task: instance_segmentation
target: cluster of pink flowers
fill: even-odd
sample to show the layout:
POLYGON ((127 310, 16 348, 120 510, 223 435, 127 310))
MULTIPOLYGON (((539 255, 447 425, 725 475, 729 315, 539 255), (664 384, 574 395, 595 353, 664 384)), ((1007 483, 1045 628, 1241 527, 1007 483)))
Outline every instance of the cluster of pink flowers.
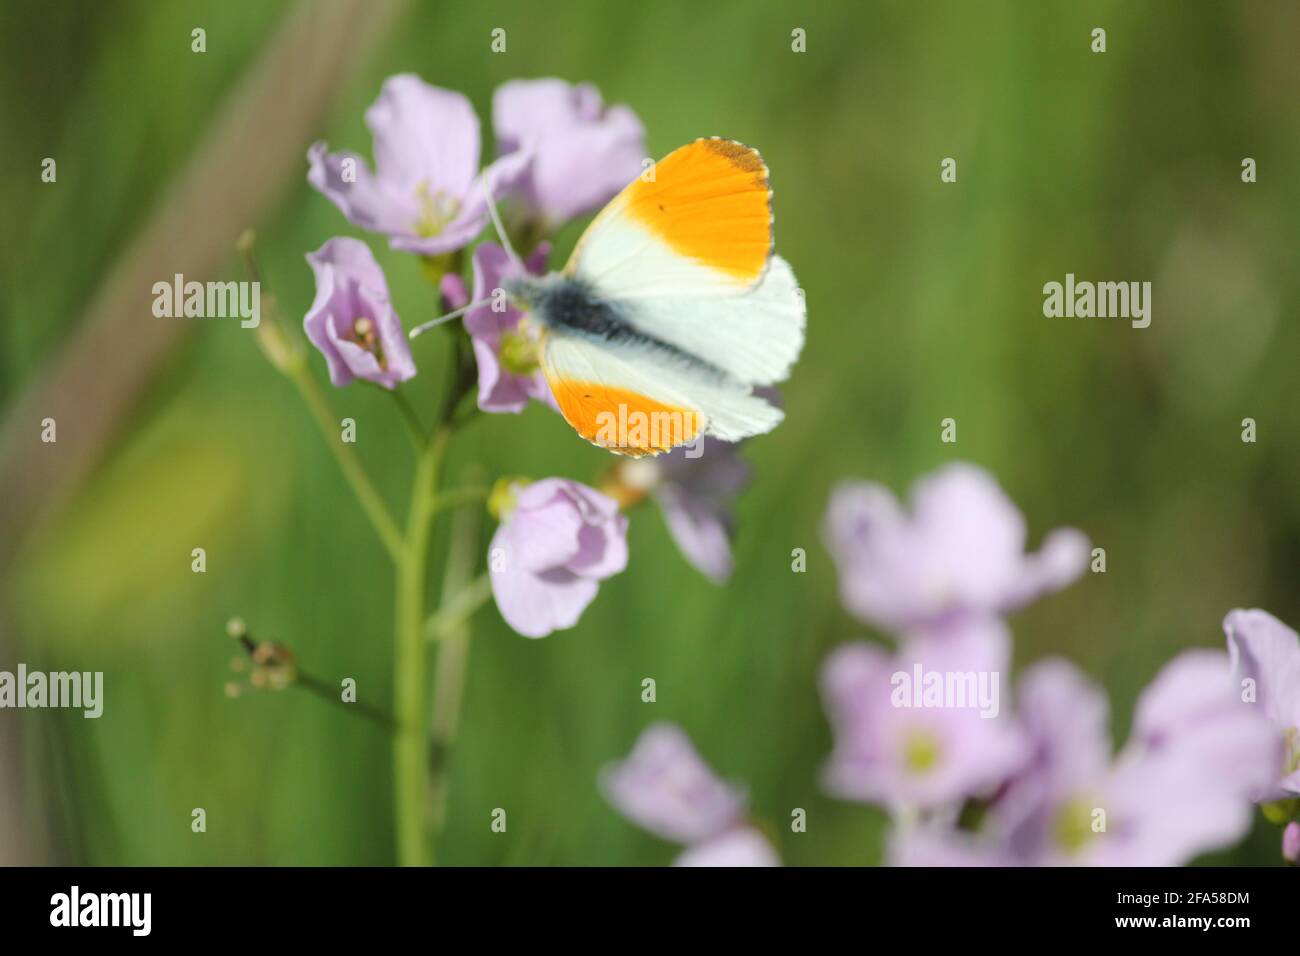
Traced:
MULTIPOLYGON (((887 490, 872 484, 845 484, 833 494, 826 526, 826 540, 838 566, 843 604, 857 619, 899 635, 894 652, 863 642, 836 649, 823 667, 823 696, 836 741, 824 773, 824 786, 835 796, 884 806, 895 820, 888 855, 898 865, 1176 865, 1240 840, 1251 827, 1254 803, 1300 794, 1300 638, 1263 611, 1234 611, 1227 616, 1228 651, 1186 650, 1163 667, 1139 698, 1128 743, 1113 756, 1106 694, 1070 662, 1056 658, 1037 662, 1020 673, 1011 706, 970 691, 1000 688, 1010 668, 1010 635, 1003 615, 1074 580, 1088 568, 1089 544, 1077 530, 1052 532, 1037 555, 1026 555, 1024 519, 989 475, 971 466, 954 464, 919 482, 907 514, 887 490)), ((1300 833, 1288 828, 1284 849, 1293 858, 1300 833)))
MULTIPOLYGON (((1026 554, 1024 518, 988 474, 973 466, 953 464, 920 481, 906 511, 887 489, 868 483, 843 484, 832 495, 824 533, 838 568, 844 606, 859 620, 897 635, 894 649, 859 641, 835 649, 823 667, 822 691, 835 742, 821 781, 832 796, 882 806, 892 817, 887 857, 893 865, 949 866, 1068 865, 1135 866, 1177 865, 1242 839, 1252 824, 1255 803, 1283 827, 1282 855, 1294 864, 1300 851, 1300 635, 1262 610, 1234 610, 1223 620, 1228 650, 1186 650, 1163 667, 1139 697, 1129 740, 1113 754, 1105 692, 1070 662, 1053 658, 1029 665, 1017 679, 1012 703, 998 699, 1012 656, 1006 613, 1072 582, 1087 570, 1091 547, 1080 531, 1053 531, 1036 554, 1026 554)), ((602 789, 621 813, 653 833, 688 847, 677 863, 731 866, 774 865, 777 851, 743 816, 743 794, 711 773, 680 730, 662 725, 647 729, 627 760, 606 770, 602 789)))
MULTIPOLYGON (((496 158, 481 168, 480 121, 467 97, 407 74, 390 77, 365 117, 373 138, 374 168, 363 157, 315 143, 308 152, 308 182, 332 202, 354 226, 387 237, 390 248, 445 265, 469 255, 470 287, 454 265, 440 276, 439 293, 448 311, 491 300, 518 267, 499 243, 480 239, 490 222, 489 195, 508 209, 510 230, 528 250, 522 268, 539 275, 547 270, 550 247, 545 238, 566 223, 599 208, 639 175, 645 158, 644 129, 635 114, 625 106, 606 106, 596 88, 552 79, 510 81, 496 90, 492 101, 496 158)), ((515 632, 537 638, 574 625, 596 596, 600 581, 623 570, 627 562, 626 519, 618 509, 647 497, 657 502, 685 558, 713 581, 725 580, 731 571, 730 502, 749 480, 747 467, 731 446, 717 441, 704 456, 680 450, 657 460, 623 462, 612 470, 599 491, 571 479, 515 480, 494 499, 500 524, 492 543, 491 582, 498 609, 515 632)), ((383 271, 368 245, 359 239, 337 236, 306 257, 316 277, 316 297, 303 322, 310 342, 324 355, 335 387, 363 379, 390 390, 417 375, 417 365, 383 271)), ((463 317, 477 366, 477 407, 488 413, 520 413, 531 401, 558 411, 537 361, 535 331, 512 301, 502 295, 499 302, 471 307, 463 317)))

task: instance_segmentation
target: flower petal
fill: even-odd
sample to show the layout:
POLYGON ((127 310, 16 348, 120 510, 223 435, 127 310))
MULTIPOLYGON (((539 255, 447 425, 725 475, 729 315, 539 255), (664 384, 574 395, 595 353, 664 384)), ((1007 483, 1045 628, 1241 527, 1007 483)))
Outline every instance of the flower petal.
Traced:
POLYGON ((734 566, 727 514, 720 506, 691 496, 679 486, 668 485, 661 488, 656 497, 663 513, 668 530, 682 555, 697 570, 715 583, 724 583, 731 575, 734 566))
POLYGON ((1082 532, 1069 528, 1053 530, 1047 537, 1038 553, 1024 557, 1020 572, 1010 581, 1002 599, 1002 608, 1009 611, 1022 606, 1043 595, 1063 589, 1081 576, 1087 568, 1090 555, 1090 541, 1082 532))
POLYGON ((1185 756, 1178 768, 1186 772, 1189 787, 1194 783, 1206 789, 1223 788, 1254 800, 1270 793, 1282 774, 1283 751, 1281 737, 1257 707, 1243 702, 1231 675, 1229 656, 1219 651, 1198 650, 1185 651, 1166 664, 1138 698, 1130 740, 1125 756, 1133 759, 1172 752, 1185 756))
POLYGON ((1025 556, 1025 520, 991 475, 975 466, 955 462, 920 480, 911 493, 912 515, 905 515, 890 491, 874 483, 842 484, 832 495, 824 532, 839 572, 841 598, 847 610, 862 620, 894 631, 944 627, 961 618, 996 617, 1076 578, 1087 564, 1087 539, 1067 528, 1050 535, 1039 555, 1025 556))
POLYGON ((468 99, 460 93, 432 86, 413 74, 398 74, 386 80, 376 101, 366 112, 366 122, 373 135, 377 174, 402 195, 413 195, 423 187, 432 196, 442 193, 461 201, 465 199, 478 171, 481 135, 478 117, 468 99))
POLYGON ((690 847, 676 859, 673 866, 686 867, 776 867, 782 864, 770 842, 758 831, 751 827, 740 827, 690 847))
POLYGON ((1008 587, 1020 570, 1025 540, 1024 518, 990 474, 976 467, 955 462, 920 480, 913 491, 912 504, 918 545, 924 548, 937 585, 948 592, 948 600, 962 607, 995 608, 1000 605, 1008 587))
POLYGON ((1250 679, 1255 682, 1256 701, 1277 729, 1300 727, 1300 634, 1264 610, 1238 610, 1230 611, 1223 623, 1227 639, 1232 671, 1240 688, 1242 680, 1250 679))
POLYGON ((337 206, 349 222, 361 228, 385 234, 405 231, 418 216, 418 206, 413 196, 400 195, 387 188, 385 183, 372 174, 365 160, 353 153, 328 153, 325 142, 316 142, 309 150, 307 156, 309 164, 308 182, 337 206))
POLYGON ((598 592, 598 584, 561 569, 535 574, 508 565, 502 570, 490 568, 490 578, 495 601, 504 620, 515 631, 525 637, 540 638, 553 632, 574 626, 598 592))
POLYGON ((499 153, 532 152, 532 164, 519 190, 525 202, 550 223, 558 224, 600 207, 640 174, 645 156, 644 129, 636 115, 625 106, 603 107, 599 91, 587 84, 574 86, 556 78, 508 81, 496 90, 493 101, 493 115, 499 153))
POLYGON ((601 788, 608 800, 626 817, 661 838, 684 844, 694 844, 719 835, 741 819, 745 802, 744 792, 721 780, 699 756, 686 734, 675 725, 660 722, 645 729, 625 760, 606 767, 599 777, 601 788))
POLYGON ((580 547, 579 535, 584 526, 581 516, 561 492, 557 491, 553 499, 544 505, 526 506, 520 503, 504 525, 505 533, 502 537, 503 561, 524 571, 537 572, 563 567, 578 554, 580 547))

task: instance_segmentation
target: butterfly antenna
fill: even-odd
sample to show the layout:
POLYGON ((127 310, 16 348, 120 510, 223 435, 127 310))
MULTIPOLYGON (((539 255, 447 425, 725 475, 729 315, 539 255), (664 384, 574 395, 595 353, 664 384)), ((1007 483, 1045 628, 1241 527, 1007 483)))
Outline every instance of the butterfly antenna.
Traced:
POLYGON ((410 330, 408 337, 413 339, 434 327, 457 318, 472 310, 493 302, 491 297, 486 297, 469 303, 453 311, 422 324, 410 330))
POLYGON ((482 185, 487 205, 492 222, 502 245, 509 259, 521 272, 526 271, 523 263, 511 244, 498 212, 488 180, 486 171, 482 178, 482 185))

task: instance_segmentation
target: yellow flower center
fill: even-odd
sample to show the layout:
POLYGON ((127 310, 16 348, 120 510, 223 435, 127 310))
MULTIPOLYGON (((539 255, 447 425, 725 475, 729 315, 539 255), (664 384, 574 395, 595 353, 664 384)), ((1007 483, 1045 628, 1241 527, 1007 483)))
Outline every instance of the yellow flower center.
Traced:
POLYGON ((1069 855, 1077 854, 1099 834, 1093 828, 1093 808, 1089 800, 1077 798, 1065 804, 1060 810, 1053 821, 1052 831, 1056 844, 1069 855))
POLYGON ((375 327, 373 321, 366 317, 358 317, 353 321, 351 340, 375 356, 381 369, 386 369, 386 358, 375 327))
POLYGON ((923 731, 913 731, 903 745, 903 756, 904 764, 908 770, 918 775, 927 773, 937 766, 942 755, 942 750, 938 740, 934 736, 923 731))
POLYGON ((415 232, 424 239, 439 235, 454 219, 459 211, 460 205, 459 200, 440 191, 435 194, 431 194, 427 181, 421 181, 414 192, 420 205, 420 215, 415 224, 415 232))
POLYGON ((531 375, 539 369, 539 354, 536 340, 519 331, 509 331, 502 335, 499 352, 500 361, 504 369, 511 374, 519 376, 531 375))

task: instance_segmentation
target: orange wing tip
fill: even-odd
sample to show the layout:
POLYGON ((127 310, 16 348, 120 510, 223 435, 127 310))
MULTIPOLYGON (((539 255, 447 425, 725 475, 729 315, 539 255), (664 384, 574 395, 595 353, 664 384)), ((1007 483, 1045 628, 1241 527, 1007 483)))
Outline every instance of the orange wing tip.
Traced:
POLYGON ((635 457, 656 455, 693 440, 701 431, 703 424, 702 416, 698 411, 666 404, 639 393, 591 382, 555 379, 551 383, 553 394, 566 421, 587 441, 615 453, 635 457))
POLYGON ((756 174, 765 189, 767 187, 768 169, 758 150, 738 141, 715 136, 700 139, 695 142, 703 144, 713 153, 729 161, 732 165, 745 172, 756 174))
POLYGON ((653 177, 632 182, 622 197, 627 214, 674 251, 749 284, 758 281, 765 269, 773 249, 771 193, 767 167, 757 150, 735 140, 714 137, 699 139, 670 153, 656 164, 653 177))

